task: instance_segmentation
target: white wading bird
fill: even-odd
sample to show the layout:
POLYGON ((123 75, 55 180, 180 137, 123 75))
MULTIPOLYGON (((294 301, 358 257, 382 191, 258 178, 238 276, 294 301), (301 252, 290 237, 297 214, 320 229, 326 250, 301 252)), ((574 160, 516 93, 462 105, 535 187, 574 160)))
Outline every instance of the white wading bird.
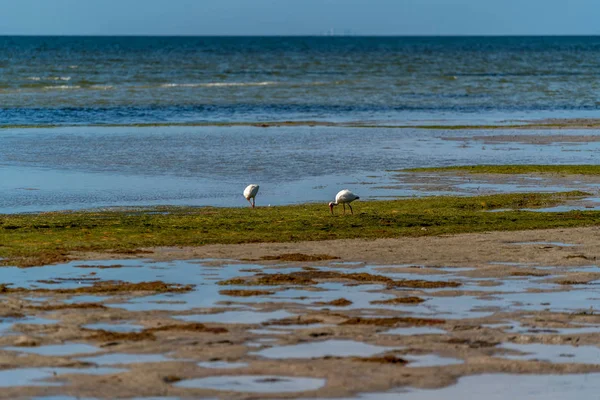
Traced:
POLYGON ((255 198, 257 194, 259 189, 259 185, 251 184, 246 187, 243 193, 243 195, 250 204, 253 209, 255 206, 255 198))
POLYGON ((355 200, 359 200, 359 196, 356 195, 349 190, 345 189, 340 191, 336 196, 334 202, 330 202, 329 205, 332 216, 333 214, 333 207, 337 205, 342 204, 344 208, 344 215, 345 213, 345 206, 347 203, 353 215, 353 211, 350 203, 355 200))

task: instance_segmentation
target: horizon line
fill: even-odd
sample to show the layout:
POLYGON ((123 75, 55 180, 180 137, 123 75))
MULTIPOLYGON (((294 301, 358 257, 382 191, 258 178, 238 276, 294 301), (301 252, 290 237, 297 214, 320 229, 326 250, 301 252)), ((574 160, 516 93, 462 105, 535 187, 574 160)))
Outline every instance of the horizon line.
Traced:
POLYGON ((270 37, 277 38, 294 37, 345 38, 355 37, 358 38, 380 37, 389 38, 435 38, 476 37, 600 37, 600 33, 590 34, 335 34, 331 35, 327 34, 231 34, 146 34, 142 33, 130 34, 117 33, 113 34, 22 34, 0 33, 0 37, 171 37, 173 38, 186 37, 192 38, 197 37, 219 37, 236 38, 259 37, 270 37))

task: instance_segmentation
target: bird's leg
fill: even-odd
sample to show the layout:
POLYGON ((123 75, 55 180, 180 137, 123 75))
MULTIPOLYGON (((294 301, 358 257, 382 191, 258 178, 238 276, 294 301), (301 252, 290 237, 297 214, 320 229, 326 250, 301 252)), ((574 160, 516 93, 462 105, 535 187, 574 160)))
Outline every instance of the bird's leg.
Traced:
POLYGON ((341 203, 343 204, 343 214, 345 215, 346 210, 345 205, 345 203, 341 203))
POLYGON ((249 201, 250 207, 253 207, 252 203, 250 199, 247 199, 248 203, 249 201))
POLYGON ((348 204, 352 215, 353 215, 353 211, 351 205, 352 204, 348 204))
POLYGON ((252 208, 255 208, 255 198, 252 198, 252 208))

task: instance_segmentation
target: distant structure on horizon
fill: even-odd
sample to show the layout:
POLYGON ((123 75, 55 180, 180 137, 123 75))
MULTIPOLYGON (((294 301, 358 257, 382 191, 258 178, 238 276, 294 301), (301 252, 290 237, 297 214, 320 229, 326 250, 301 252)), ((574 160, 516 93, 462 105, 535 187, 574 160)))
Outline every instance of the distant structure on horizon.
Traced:
POLYGON ((329 29, 324 31, 321 31, 319 35, 322 36, 356 36, 359 34, 350 29, 346 29, 341 33, 336 33, 334 28, 333 27, 329 29))

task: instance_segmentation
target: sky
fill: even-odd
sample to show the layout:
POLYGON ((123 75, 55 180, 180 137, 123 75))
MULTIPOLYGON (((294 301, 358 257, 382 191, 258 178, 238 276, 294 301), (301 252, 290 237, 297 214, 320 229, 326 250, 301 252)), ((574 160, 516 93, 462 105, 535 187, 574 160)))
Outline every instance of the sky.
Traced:
POLYGON ((377 35, 519 35, 600 34, 600 26, 597 22, 600 6, 598 0, 0 0, 0 34, 45 35, 307 35, 317 35, 332 31, 336 34, 377 35))

